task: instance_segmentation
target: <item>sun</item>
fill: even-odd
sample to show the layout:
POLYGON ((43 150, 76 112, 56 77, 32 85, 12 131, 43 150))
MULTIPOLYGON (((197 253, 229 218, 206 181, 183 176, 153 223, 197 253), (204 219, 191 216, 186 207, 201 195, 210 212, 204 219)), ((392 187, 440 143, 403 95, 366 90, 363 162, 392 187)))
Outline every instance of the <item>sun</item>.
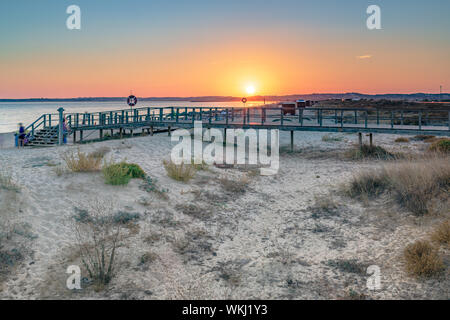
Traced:
POLYGON ((247 87, 246 90, 247 94, 252 95, 256 92, 255 87, 252 85, 251 85, 247 87))

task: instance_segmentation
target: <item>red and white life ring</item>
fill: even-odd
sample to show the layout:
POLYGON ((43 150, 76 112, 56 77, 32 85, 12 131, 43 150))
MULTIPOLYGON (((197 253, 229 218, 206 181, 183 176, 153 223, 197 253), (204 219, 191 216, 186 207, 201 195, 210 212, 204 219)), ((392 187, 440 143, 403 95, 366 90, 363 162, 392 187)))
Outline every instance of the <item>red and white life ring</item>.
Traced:
POLYGON ((136 96, 132 95, 130 95, 127 99, 127 104, 131 107, 135 106, 136 105, 138 101, 136 96))

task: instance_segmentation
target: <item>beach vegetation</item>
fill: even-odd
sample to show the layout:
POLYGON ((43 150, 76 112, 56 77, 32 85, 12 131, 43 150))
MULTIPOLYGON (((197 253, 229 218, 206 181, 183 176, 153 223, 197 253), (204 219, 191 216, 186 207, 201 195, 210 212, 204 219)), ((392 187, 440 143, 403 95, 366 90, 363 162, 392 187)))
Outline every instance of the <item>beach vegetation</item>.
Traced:
POLYGON ((131 179, 141 179, 145 178, 146 174, 140 166, 136 164, 131 164, 124 162, 117 163, 111 162, 105 162, 102 170, 105 181, 106 184, 115 185, 124 185, 128 184, 131 179))
POLYGON ((117 222, 113 213, 114 208, 111 203, 93 202, 89 206, 83 215, 87 215, 82 219, 76 220, 74 226, 79 254, 83 265, 91 278, 97 286, 103 286, 108 284, 115 274, 117 262, 117 250, 121 237, 121 229, 123 225, 117 222))
POLYGON ((436 276, 442 273, 445 268, 442 257, 439 253, 438 249, 429 242, 427 241, 417 241, 414 243, 410 244, 404 249, 403 256, 404 256, 406 269, 408 273, 414 276, 427 278, 431 277, 436 276))
POLYGON ((431 240, 435 243, 446 246, 446 247, 450 247, 450 220, 446 220, 435 227, 431 234, 431 240))
POLYGON ((62 159, 66 162, 67 168, 73 172, 93 172, 100 171, 102 163, 102 158, 95 157, 91 154, 88 154, 80 151, 78 148, 76 152, 72 151, 74 150, 69 151, 62 155, 62 159))
POLYGON ((186 182, 185 183, 189 181, 195 176, 196 170, 194 166, 190 164, 180 163, 182 164, 175 164, 174 162, 165 160, 163 163, 165 169, 169 177, 177 181, 184 182, 186 182))
POLYGON ((412 160, 393 163, 380 168, 361 172, 355 175, 347 186, 346 191, 351 197, 367 199, 376 197, 384 193, 388 193, 399 205, 418 215, 422 215, 430 212, 433 208, 433 202, 437 199, 445 201, 449 199, 450 181, 450 162, 448 157, 434 158, 412 161, 412 160))
POLYGON ((436 152, 450 154, 450 139, 446 138, 444 138, 436 141, 430 146, 430 150, 436 152))

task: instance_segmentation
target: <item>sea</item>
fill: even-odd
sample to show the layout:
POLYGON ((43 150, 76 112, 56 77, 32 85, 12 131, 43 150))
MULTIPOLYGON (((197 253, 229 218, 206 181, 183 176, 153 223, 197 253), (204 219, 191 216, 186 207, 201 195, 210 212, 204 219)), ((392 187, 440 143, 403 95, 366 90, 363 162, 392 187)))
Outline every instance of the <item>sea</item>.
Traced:
MULTIPOLYGON (((124 102, 0 102, 0 133, 10 133, 16 131, 20 122, 27 126, 36 120, 43 114, 50 113, 55 114, 60 107, 64 108, 66 113, 73 113, 96 112, 114 110, 129 109, 128 105, 124 102)), ((239 107, 243 106, 242 102, 207 102, 171 101, 153 101, 139 103, 133 108, 152 107, 239 107)), ((265 102, 253 101, 246 104, 247 107, 263 105, 265 102)), ((266 102, 267 104, 272 102, 266 102)))

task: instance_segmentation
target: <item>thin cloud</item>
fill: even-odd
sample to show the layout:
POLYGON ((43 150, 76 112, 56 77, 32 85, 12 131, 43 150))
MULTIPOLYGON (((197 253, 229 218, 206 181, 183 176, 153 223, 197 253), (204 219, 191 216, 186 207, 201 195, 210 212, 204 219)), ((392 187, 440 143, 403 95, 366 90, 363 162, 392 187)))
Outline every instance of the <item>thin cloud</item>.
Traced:
POLYGON ((357 59, 368 59, 372 58, 372 55, 360 55, 362 56, 357 56, 357 59))

